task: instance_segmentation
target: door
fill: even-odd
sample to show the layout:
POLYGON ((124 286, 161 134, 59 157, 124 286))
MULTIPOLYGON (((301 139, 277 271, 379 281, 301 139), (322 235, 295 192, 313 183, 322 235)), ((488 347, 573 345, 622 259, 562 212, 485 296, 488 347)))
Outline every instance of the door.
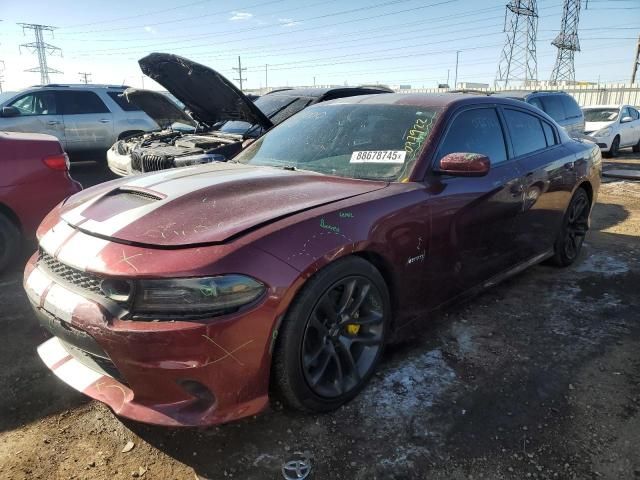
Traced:
POLYGON ((68 151, 93 150, 108 150, 113 143, 113 115, 104 103, 96 93, 88 90, 57 90, 56 95, 58 104, 63 114, 68 151))
POLYGON ((522 179, 523 195, 522 212, 515 227, 514 238, 522 259, 529 259, 550 251, 557 235, 576 180, 575 166, 576 162, 575 155, 560 143, 556 127, 542 118, 527 111, 513 108, 503 108, 502 112, 506 123, 513 154, 523 173, 522 179))
POLYGON ((429 262, 424 262, 427 273, 427 285, 438 285, 429 291, 430 303, 439 303, 484 282, 518 262, 516 245, 514 238, 515 227, 522 208, 521 174, 515 161, 510 161, 504 135, 504 127, 494 107, 469 107, 457 113, 453 118, 437 150, 434 166, 436 170, 440 159, 449 153, 459 152, 478 153, 488 156, 491 162, 490 172, 484 177, 458 177, 442 175, 434 175, 428 179, 429 201, 432 208, 432 240, 430 248, 429 262))
POLYGON ((640 146, 640 112, 636 109, 632 107, 628 107, 629 113, 633 120, 632 123, 634 135, 633 136, 631 145, 636 145, 640 146))
POLYGON ((623 122, 623 119, 631 117, 631 113, 628 107, 622 107, 619 118, 620 128, 619 126, 620 144, 621 147, 628 146, 635 144, 637 140, 636 135, 636 128, 634 128, 634 121, 623 122))
POLYGON ((64 147, 65 145, 65 136, 63 118, 58 109, 55 96, 52 91, 39 91, 25 94, 16 99, 8 105, 16 108, 19 112, 19 116, 0 118, 0 130, 6 131, 23 132, 32 132, 52 135, 58 138, 64 147))

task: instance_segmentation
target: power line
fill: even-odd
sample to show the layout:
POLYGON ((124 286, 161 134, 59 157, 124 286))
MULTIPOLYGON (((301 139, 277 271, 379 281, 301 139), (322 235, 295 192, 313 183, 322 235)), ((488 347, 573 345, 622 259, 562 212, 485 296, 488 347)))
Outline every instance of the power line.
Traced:
POLYGON ((58 70, 48 67, 47 62, 47 56, 57 53, 61 53, 61 49, 45 42, 43 36, 43 31, 53 32, 55 27, 37 24, 18 23, 23 29, 23 34, 25 30, 34 30, 35 42, 21 44, 20 48, 24 47, 32 50, 32 52, 37 54, 39 66, 28 69, 24 72, 35 72, 40 73, 41 80, 41 84, 45 85, 50 83, 49 76, 50 73, 64 73, 58 70))

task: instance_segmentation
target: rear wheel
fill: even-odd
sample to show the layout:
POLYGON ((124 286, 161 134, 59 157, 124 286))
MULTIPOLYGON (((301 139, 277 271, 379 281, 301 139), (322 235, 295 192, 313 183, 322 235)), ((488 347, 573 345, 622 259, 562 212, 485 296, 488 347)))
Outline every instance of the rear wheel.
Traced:
POLYGON ((0 212, 0 271, 5 270, 16 257, 18 253, 20 244, 20 231, 12 221, 0 212))
POLYGON ((632 148, 633 152, 638 153, 640 152, 640 137, 638 141, 632 148))
POLYGON ((349 257, 328 266, 309 280, 293 303, 281 327, 274 356, 273 371, 273 385, 276 395, 289 407, 307 411, 327 411, 335 409, 357 395, 372 375, 381 357, 390 315, 390 297, 385 283, 377 268, 359 257, 349 257))
POLYGON ((553 262, 559 266, 567 266, 573 263, 579 255, 588 227, 588 219, 591 206, 588 195, 583 188, 579 188, 575 193, 565 213, 562 226, 555 244, 553 262))
POLYGON ((609 152, 607 152, 606 156, 609 157, 613 158, 618 156, 619 154, 620 142, 620 137, 616 136, 613 141, 609 150, 609 152))

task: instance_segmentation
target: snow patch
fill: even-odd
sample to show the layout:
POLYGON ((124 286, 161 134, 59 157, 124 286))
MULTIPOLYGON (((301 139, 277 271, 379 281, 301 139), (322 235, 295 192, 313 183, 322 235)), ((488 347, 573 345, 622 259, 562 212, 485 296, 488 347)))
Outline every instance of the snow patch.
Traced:
POLYGON ((619 258, 600 252, 593 253, 579 264, 575 269, 576 272, 585 273, 585 272, 601 274, 607 276, 612 276, 627 273, 630 269, 628 264, 619 258))

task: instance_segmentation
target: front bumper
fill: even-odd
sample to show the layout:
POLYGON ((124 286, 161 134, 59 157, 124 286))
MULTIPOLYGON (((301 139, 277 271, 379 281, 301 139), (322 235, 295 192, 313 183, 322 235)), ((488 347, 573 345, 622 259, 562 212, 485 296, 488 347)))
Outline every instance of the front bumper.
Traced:
POLYGON ((131 167, 131 158, 129 154, 123 155, 120 154, 112 148, 107 151, 107 163, 110 170, 115 174, 122 177, 127 176, 132 174, 131 167))
POLYGON ((37 348, 39 355, 54 374, 75 389, 108 405, 116 414, 142 422, 166 426, 202 426, 222 423, 259 413, 268 406, 269 346, 275 321, 269 321, 269 311, 260 305, 241 315, 220 317, 213 321, 142 322, 120 320, 112 305, 61 281, 43 265, 38 264, 35 254, 29 262, 25 271, 25 289, 41 325, 55 336, 37 348))
POLYGON ((607 137, 596 137, 592 135, 587 135, 587 138, 598 145, 600 148, 602 152, 608 152, 611 146, 613 140, 613 136, 607 137))

